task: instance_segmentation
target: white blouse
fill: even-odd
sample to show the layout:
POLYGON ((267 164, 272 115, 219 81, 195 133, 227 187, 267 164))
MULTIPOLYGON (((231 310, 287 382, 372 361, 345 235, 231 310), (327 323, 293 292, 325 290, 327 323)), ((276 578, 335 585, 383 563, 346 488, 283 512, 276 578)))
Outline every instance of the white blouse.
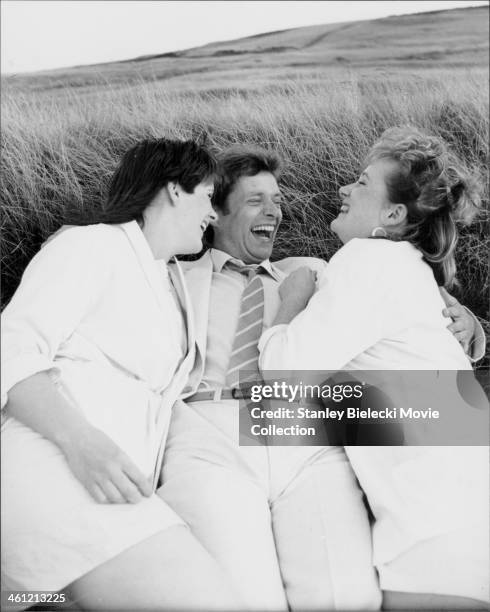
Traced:
MULTIPOLYGON (((423 260, 420 252, 407 242, 396 242, 380 239, 352 239, 334 256, 319 280, 319 287, 306 308, 287 325, 276 325, 263 334, 259 345, 261 370, 282 371, 285 377, 290 371, 387 370, 434 370, 447 370, 448 377, 457 370, 471 370, 471 365, 461 346, 447 327, 449 321, 441 315, 444 305, 431 269, 423 260)), ((459 595, 485 600, 488 596, 488 509, 489 501, 488 446, 347 446, 346 452, 376 518, 373 528, 373 553, 382 589, 459 595), (456 577, 444 569, 446 565, 472 568, 456 577), (426 547, 421 568, 419 555, 415 554, 422 541, 426 547), (455 534, 470 545, 463 548, 455 544, 455 534), (399 573, 396 563, 405 569, 399 573), (425 583, 417 579, 426 576, 425 583)), ((460 423, 482 422, 482 432, 488 432, 488 412, 469 408, 460 423)), ((448 409, 454 402, 451 387, 446 393, 448 409)))
POLYGON ((360 370, 427 369, 471 369, 470 363, 458 341, 447 328, 448 320, 441 314, 445 306, 430 267, 423 261, 421 253, 409 243, 377 239, 352 239, 333 256, 318 281, 318 291, 314 294, 305 310, 300 313, 287 325, 273 326, 263 334, 259 345, 261 370, 323 370, 356 369, 360 370))

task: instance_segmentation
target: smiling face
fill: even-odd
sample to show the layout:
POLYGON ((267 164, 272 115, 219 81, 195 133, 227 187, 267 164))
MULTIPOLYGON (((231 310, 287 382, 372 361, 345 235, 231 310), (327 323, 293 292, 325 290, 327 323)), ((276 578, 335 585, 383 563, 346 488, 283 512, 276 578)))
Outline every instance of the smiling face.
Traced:
POLYGON ((212 181, 204 181, 196 186, 192 193, 187 193, 178 185, 175 187, 179 197, 173 200, 177 207, 177 214, 175 218, 175 231, 178 233, 180 246, 178 252, 180 254, 189 254, 199 252, 202 248, 202 240, 204 232, 210 222, 216 220, 217 216, 211 204, 211 200, 214 190, 214 185, 212 181))
POLYGON ((397 205, 393 204, 389 199, 386 183, 387 178, 398 168, 397 162, 389 159, 379 159, 367 167, 361 174, 358 180, 354 183, 340 188, 339 193, 341 200, 341 208, 337 217, 331 224, 331 229, 337 234, 344 244, 353 238, 365 238, 371 236, 374 228, 392 226, 391 218, 397 213, 397 205))
POLYGON ((270 257, 278 227, 282 218, 281 205, 282 197, 275 176, 269 172, 262 171, 253 176, 243 176, 238 179, 226 200, 227 213, 219 212, 217 222, 214 228, 214 237, 213 246, 231 255, 247 264, 260 263, 270 257))

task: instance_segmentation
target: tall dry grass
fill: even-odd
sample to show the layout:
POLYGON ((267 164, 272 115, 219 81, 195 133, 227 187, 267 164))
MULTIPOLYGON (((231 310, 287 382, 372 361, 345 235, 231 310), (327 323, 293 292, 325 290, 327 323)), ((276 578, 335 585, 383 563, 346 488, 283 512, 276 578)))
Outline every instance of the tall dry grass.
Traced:
POLYGON ((241 90, 214 89, 168 93, 162 85, 143 83, 137 86, 93 90, 67 89, 44 95, 24 93, 4 85, 2 103, 2 225, 3 303, 9 299, 17 285, 22 271, 43 240, 63 222, 65 209, 73 206, 87 211, 102 204, 108 180, 122 152, 142 137, 194 137, 205 132, 216 151, 234 142, 251 142, 274 148, 288 163, 281 183, 288 203, 273 256, 312 255, 327 258, 340 246, 329 230, 329 222, 336 213, 338 186, 353 181, 364 153, 386 127, 403 124, 416 125, 444 137, 459 154, 470 171, 478 175, 484 187, 484 209, 478 223, 463 230, 457 254, 461 287, 457 296, 479 316, 488 331, 488 194, 487 173, 488 151, 488 106, 487 75, 482 71, 383 78, 381 73, 374 79, 351 76, 301 84, 291 82, 254 91, 250 86, 241 90))

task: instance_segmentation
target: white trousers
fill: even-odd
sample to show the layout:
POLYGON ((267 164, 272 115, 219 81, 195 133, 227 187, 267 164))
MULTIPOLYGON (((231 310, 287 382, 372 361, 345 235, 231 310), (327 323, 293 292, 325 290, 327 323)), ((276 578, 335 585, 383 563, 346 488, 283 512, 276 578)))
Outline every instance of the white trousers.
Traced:
POLYGON ((379 608, 381 596, 373 566, 370 528, 361 492, 343 449, 338 447, 247 447, 238 445, 238 402, 231 400, 218 402, 197 402, 178 406, 174 414, 168 438, 163 471, 163 484, 158 493, 189 525, 196 536, 228 573, 234 585, 241 593, 249 609, 265 611, 294 610, 370 610, 379 608))

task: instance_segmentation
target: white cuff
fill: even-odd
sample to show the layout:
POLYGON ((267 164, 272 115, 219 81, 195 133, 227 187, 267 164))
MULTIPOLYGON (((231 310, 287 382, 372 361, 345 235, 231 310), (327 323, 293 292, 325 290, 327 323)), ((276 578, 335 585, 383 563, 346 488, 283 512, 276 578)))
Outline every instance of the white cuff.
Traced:
POLYGON ((477 318, 472 311, 465 307, 464 307, 467 312, 472 316, 475 323, 475 331, 473 337, 470 342, 468 357, 471 362, 474 363, 478 361, 484 357, 486 348, 486 340, 484 331, 482 326, 480 322, 477 318))
POLYGON ((262 351, 264 347, 272 336, 288 327, 288 324, 279 324, 271 327, 266 330, 261 336, 258 345, 259 352, 263 352, 262 351))
POLYGON ((8 400, 8 392, 14 385, 39 372, 54 370, 53 375, 59 372, 52 361, 44 355, 40 353, 20 353, 14 357, 3 361, 1 371, 1 386, 2 390, 1 399, 1 408, 3 409, 8 400))
POLYGON ((271 327, 266 330, 262 335, 260 339, 258 344, 259 356, 259 370, 272 370, 279 369, 276 367, 270 367, 270 358, 266 359, 266 356, 263 352, 270 339, 277 334, 282 332, 286 332, 288 325, 286 324, 279 324, 271 327))

